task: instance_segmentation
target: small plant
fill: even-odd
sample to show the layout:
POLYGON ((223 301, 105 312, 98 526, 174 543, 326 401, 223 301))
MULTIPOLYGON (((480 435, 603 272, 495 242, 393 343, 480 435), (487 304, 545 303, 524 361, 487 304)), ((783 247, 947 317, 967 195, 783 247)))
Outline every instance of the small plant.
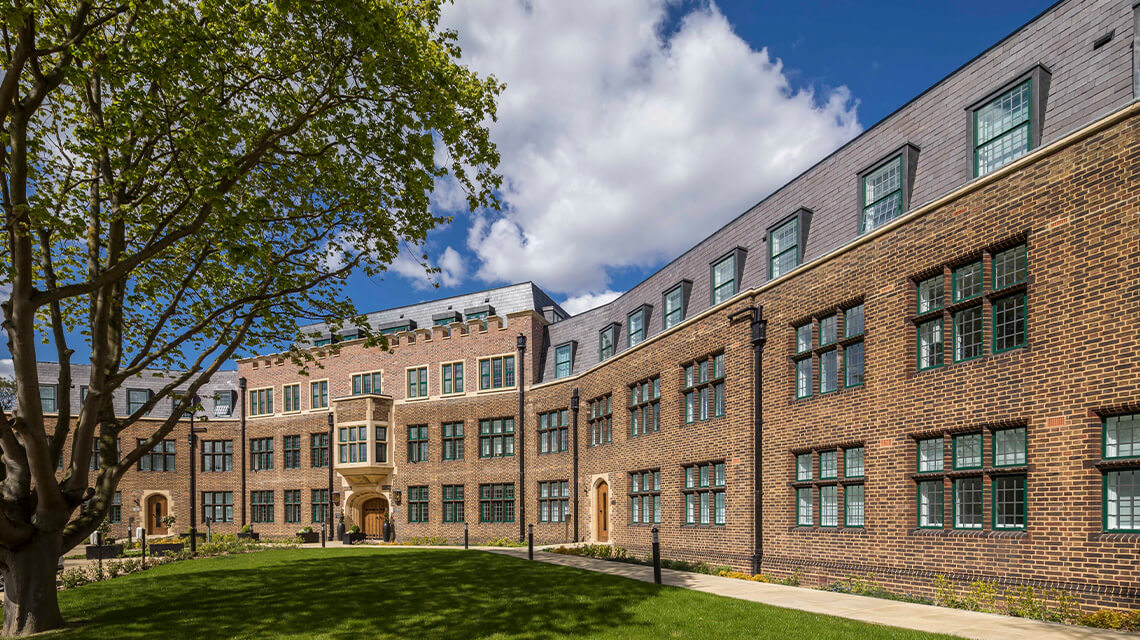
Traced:
POLYGON ((959 608, 959 603, 955 587, 944 575, 938 574, 935 578, 934 582, 935 598, 935 603, 941 606, 951 608, 959 608))
POLYGON ((169 514, 162 517, 161 521, 164 527, 169 528, 173 527, 176 522, 176 518, 173 514, 169 514))
MULTIPOLYGON (((967 594, 960 600, 959 607, 967 610, 985 612, 997 612, 998 589, 994 583, 983 581, 973 581, 968 586, 967 594)), ((1006 600, 1007 606, 1010 600, 1007 594, 1006 600)), ((1030 587, 1030 596, 1033 591, 1030 587)))
POLYGON ((76 568, 65 569, 60 575, 60 581, 64 589, 69 589, 84 585, 89 583, 88 572, 82 568, 74 567, 76 568))
POLYGON ((786 586, 800 586, 803 576, 801 569, 796 569, 793 573, 788 576, 776 580, 775 583, 786 586))
POLYGON ((359 526, 354 524, 355 525, 350 526, 348 531, 352 534, 356 534, 360 533, 361 530, 359 526))
POLYGON ((750 581, 767 583, 771 581, 768 577, 762 574, 755 574, 755 575, 743 572, 728 570, 722 570, 717 573, 717 576, 750 581))
POLYGON ((526 541, 521 541, 511 537, 503 537, 492 539, 487 541, 484 546, 499 547, 520 547, 527 546, 526 541))
POLYGON ((409 538, 400 543, 403 545, 426 546, 438 546, 447 545, 449 542, 446 537, 431 536, 429 537, 415 537, 409 538))
POLYGON ((1129 617, 1128 614, 1122 611, 1109 609, 1103 609, 1093 613, 1087 614, 1082 617, 1080 621, 1082 625, 1096 628, 1122 630, 1126 629, 1129 617))
POLYGON ((243 525, 241 529, 241 533, 246 534, 252 533, 252 528, 251 524, 246 523, 248 524, 243 525))
POLYGON ((306 526, 301 528, 298 532, 299 534, 303 534, 312 533, 314 529, 310 526, 306 526))

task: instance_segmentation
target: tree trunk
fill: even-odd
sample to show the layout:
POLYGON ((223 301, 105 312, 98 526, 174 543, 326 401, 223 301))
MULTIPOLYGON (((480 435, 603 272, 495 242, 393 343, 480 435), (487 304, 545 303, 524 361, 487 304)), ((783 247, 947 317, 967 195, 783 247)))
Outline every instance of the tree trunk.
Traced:
POLYGON ((62 538, 61 533, 39 533, 19 549, 5 552, 3 573, 5 589, 3 635, 7 637, 24 636, 61 627, 63 623, 57 600, 56 575, 62 538))

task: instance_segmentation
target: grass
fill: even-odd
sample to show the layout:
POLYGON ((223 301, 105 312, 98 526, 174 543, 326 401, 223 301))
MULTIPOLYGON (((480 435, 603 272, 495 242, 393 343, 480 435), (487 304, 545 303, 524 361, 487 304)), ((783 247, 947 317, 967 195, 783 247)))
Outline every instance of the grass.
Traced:
POLYGON ((778 608, 677 588, 663 587, 617 577, 486 553, 451 550, 364 549, 276 550, 174 563, 136 574, 61 592, 60 601, 69 628, 47 635, 51 638, 324 638, 553 639, 570 638, 639 639, 673 638, 846 639, 920 639, 951 638, 778 608))

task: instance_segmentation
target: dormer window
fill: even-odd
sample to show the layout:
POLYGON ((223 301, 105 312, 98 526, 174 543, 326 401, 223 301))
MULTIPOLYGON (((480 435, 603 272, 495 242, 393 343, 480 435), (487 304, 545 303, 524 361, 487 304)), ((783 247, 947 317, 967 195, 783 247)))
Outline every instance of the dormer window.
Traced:
POLYGON ((637 345, 644 341, 646 334, 647 323, 648 319, 649 305, 644 305, 632 312, 627 316, 628 346, 632 347, 637 345))
POLYGON ((801 208, 792 215, 776 223, 768 228, 767 241, 769 263, 768 268, 768 276, 770 280, 777 278, 793 270, 803 262, 804 247, 807 239, 807 233, 812 214, 811 209, 801 208))
POLYGON ((1041 141, 1042 121, 1050 76, 1050 72, 1041 65, 1036 65, 1030 70, 997 91, 968 107, 970 116, 973 177, 981 177, 1015 161, 1040 145, 1041 141))
POLYGON ((614 355, 617 324, 611 324, 599 331, 599 360, 602 361, 606 360, 614 355))
POLYGON ((663 299, 663 329, 668 329, 684 321, 685 302, 687 295, 685 283, 683 282, 678 284, 664 294, 663 299))
POLYGON ((555 379, 568 377, 572 374, 573 360, 573 343, 568 343, 557 346, 555 350, 555 379))
POLYGON ((739 290, 740 280, 743 272, 744 260, 746 253, 745 249, 738 247, 711 264, 711 304, 716 305, 726 301, 734 296, 739 290))
POLYGON ((918 148, 907 144, 859 173, 860 204, 861 208, 859 228, 860 234, 867 233, 892 221, 908 210, 911 187, 911 178, 918 154, 918 148))

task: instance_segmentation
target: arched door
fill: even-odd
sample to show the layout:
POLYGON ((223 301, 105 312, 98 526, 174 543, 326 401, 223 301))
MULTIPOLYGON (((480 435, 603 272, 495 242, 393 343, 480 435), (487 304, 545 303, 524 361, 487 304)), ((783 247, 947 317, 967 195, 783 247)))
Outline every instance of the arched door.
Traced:
POLYGON ((608 517, 609 495, 608 484, 603 480, 599 484, 595 493, 596 498, 597 534, 597 542, 609 542, 609 526, 608 517))
POLYGON ((362 528, 367 538, 377 538, 381 537, 382 531, 383 517, 387 510, 387 502, 384 498, 376 497, 368 500, 361 505, 362 523, 362 528))
POLYGON ((168 502, 165 496, 157 494, 149 497, 146 503, 146 530, 148 535, 167 535, 168 529, 163 520, 169 513, 168 502))

